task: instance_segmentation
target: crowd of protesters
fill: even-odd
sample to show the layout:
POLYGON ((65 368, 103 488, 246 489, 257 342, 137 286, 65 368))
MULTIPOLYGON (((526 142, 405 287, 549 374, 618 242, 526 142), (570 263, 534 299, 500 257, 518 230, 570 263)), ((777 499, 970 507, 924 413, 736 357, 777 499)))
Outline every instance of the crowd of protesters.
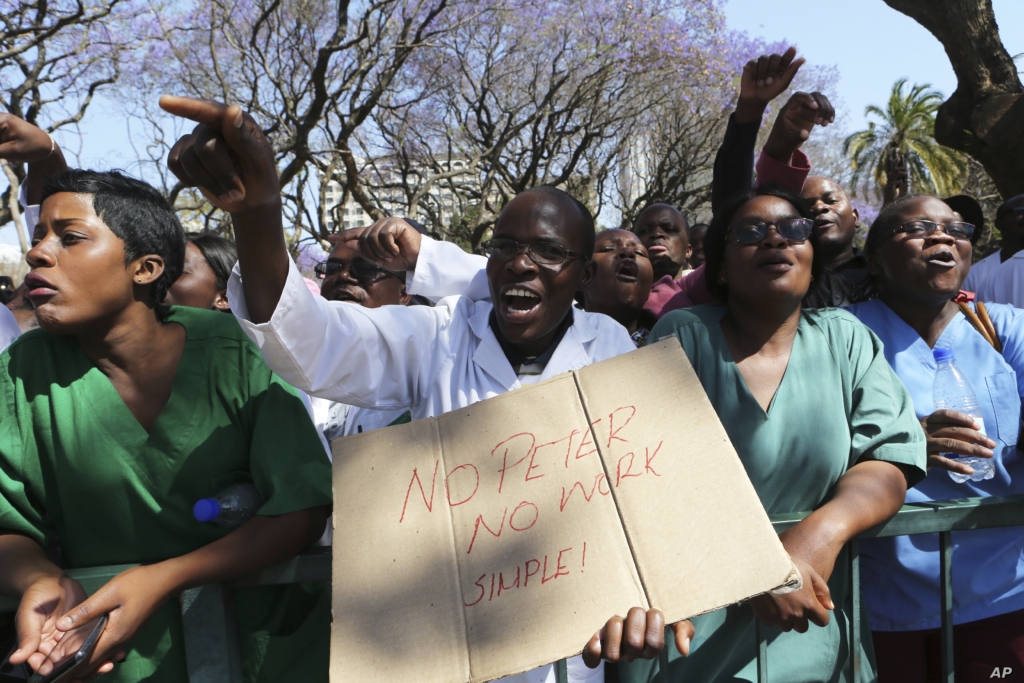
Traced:
MULTIPOLYGON (((653 681, 662 673, 677 683, 757 680, 756 623, 766 635, 771 680, 794 682, 846 681, 856 657, 861 681, 914 683, 939 680, 939 539, 930 535, 861 541, 862 634, 856 639, 848 541, 890 519, 904 503, 1024 493, 1024 464, 1018 449, 1024 376, 1024 195, 1006 199, 994 217, 1002 245, 982 260, 972 254, 985 219, 974 198, 908 195, 896 168, 862 250, 854 245, 861 219, 840 182, 815 175, 801 145, 836 116, 822 93, 797 93, 782 105, 755 163, 756 141, 764 112, 788 87, 803 62, 792 50, 749 62, 715 163, 710 224, 691 224, 680 208, 658 202, 642 209, 631 230, 597 230, 590 209, 561 189, 540 185, 508 201, 479 255, 431 238, 417 222, 394 217, 332 236, 333 248, 308 281, 288 254, 275 158, 256 121, 237 106, 165 96, 161 107, 196 124, 169 152, 169 170, 231 216, 235 242, 212 234, 186 235, 176 214, 157 189, 118 172, 71 169, 47 133, 9 115, 0 116, 0 158, 28 165, 21 201, 31 237, 30 271, 0 315, 0 593, 20 598, 10 664, 46 673, 74 649, 66 635, 109 615, 87 673, 109 681, 186 681, 180 611, 171 599, 190 587, 235 580, 330 539, 331 440, 449 412, 669 337, 678 338, 768 514, 813 511, 779 537, 801 575, 802 585, 669 626, 656 607, 612 616, 566 665, 570 682, 653 681), (934 348, 950 348, 978 392, 985 433, 971 416, 933 406, 934 348), (237 482, 253 483, 262 501, 257 515, 234 530, 194 523, 192 503, 237 482), (65 569, 133 564, 89 597, 65 569), (992 459, 993 477, 957 484, 948 473, 973 474, 973 468, 950 454, 992 459)), ((953 534, 953 585, 957 680, 986 680, 1007 667, 1024 676, 1024 541, 1013 527, 953 534)), ((329 585, 308 583, 234 589, 245 681, 327 681, 331 613, 329 585)), ((550 665, 506 679, 515 683, 553 682, 550 665)))

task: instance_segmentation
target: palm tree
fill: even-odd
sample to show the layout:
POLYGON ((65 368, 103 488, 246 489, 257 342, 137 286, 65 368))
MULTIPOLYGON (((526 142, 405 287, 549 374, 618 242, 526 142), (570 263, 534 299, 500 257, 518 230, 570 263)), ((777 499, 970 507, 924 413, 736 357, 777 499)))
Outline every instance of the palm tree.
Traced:
POLYGON ((877 117, 880 121, 869 121, 867 129, 850 135, 844 142, 844 152, 850 156, 853 172, 851 185, 855 188, 868 174, 873 181, 880 196, 888 176, 888 172, 897 155, 901 156, 908 171, 912 189, 947 196, 958 192, 966 171, 966 161, 960 153, 937 143, 934 138, 934 125, 936 112, 943 99, 941 93, 929 89, 931 84, 915 85, 905 93, 906 79, 900 79, 893 85, 886 111, 874 105, 866 107, 865 115, 877 117))

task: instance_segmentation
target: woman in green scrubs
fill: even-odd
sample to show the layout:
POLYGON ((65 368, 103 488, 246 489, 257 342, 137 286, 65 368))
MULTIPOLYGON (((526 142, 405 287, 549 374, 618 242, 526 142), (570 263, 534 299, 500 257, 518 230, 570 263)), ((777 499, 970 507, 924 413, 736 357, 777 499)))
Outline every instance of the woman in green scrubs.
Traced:
MULTIPOLYGON (((724 305, 700 306, 667 314, 650 333, 653 340, 677 335, 730 437, 768 514, 813 511, 808 517, 779 536, 803 578, 801 589, 781 595, 766 595, 693 619, 696 634, 687 657, 670 650, 669 679, 677 682, 757 681, 755 619, 760 619, 767 641, 769 681, 817 683, 848 680, 850 649, 850 583, 845 543, 892 516, 902 505, 906 489, 925 476, 925 440, 907 392, 886 361, 878 338, 849 314, 835 309, 807 310, 801 305, 813 282, 824 277, 814 258, 814 225, 800 199, 786 191, 764 187, 739 196, 714 218, 705 242, 708 285, 724 305)), ((622 681, 653 681, 658 671, 658 661, 620 665, 622 681)), ((870 650, 861 651, 861 682, 876 680, 870 650)), ((860 644, 867 649, 872 641, 864 619, 860 644)))
MULTIPOLYGON (((163 297, 182 269, 185 247, 183 231, 173 210, 153 187, 117 173, 70 171, 47 179, 28 257, 32 269, 26 280, 41 328, 25 335, 0 356, 0 562, 0 592, 22 597, 17 617, 19 648, 10 659, 47 672, 75 639, 57 642, 65 632, 88 630, 96 616, 110 616, 90 663, 109 681, 186 682, 179 607, 173 598, 189 587, 231 580, 292 557, 321 536, 331 501, 329 459, 297 392, 274 376, 233 318, 211 311, 164 306, 163 297), (263 502, 255 517, 233 531, 193 519, 192 504, 239 481, 255 484, 263 502), (90 598, 62 569, 119 564, 142 564, 119 574, 90 598), (61 566, 54 564, 43 551, 58 540, 61 566)), ((330 604, 323 585, 239 589, 235 591, 245 681, 327 680, 330 604)))

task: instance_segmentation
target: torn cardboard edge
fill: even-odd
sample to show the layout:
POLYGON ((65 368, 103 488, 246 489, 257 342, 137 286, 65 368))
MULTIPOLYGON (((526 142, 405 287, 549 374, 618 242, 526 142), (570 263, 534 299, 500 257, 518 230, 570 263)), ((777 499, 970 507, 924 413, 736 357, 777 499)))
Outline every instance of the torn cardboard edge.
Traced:
POLYGON ((335 441, 334 619, 331 662, 332 680, 389 681, 408 677, 441 683, 482 682, 529 670, 577 653, 608 618, 636 606, 661 608, 669 624, 799 582, 799 574, 780 543, 746 473, 676 337, 440 416, 335 441))

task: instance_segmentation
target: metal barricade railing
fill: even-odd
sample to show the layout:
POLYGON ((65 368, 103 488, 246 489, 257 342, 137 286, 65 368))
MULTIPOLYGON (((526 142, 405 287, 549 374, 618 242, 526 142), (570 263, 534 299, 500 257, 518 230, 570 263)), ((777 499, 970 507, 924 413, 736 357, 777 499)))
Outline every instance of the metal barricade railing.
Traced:
MULTIPOLYGON (((1024 526, 1024 495, 966 499, 907 505, 888 522, 864 534, 861 539, 938 533, 940 541, 942 683, 953 683, 952 532, 1011 526, 1024 526)), ((230 592, 218 584, 187 590, 180 598, 189 683, 241 683, 241 662, 230 592)), ((331 581, 331 548, 316 548, 286 562, 236 582, 237 586, 276 585, 312 581, 331 581)), ((853 588, 850 624, 851 679, 859 683, 860 601, 858 544, 855 540, 849 547, 850 576, 853 588)), ((135 564, 67 571, 90 594, 119 573, 135 564)), ((768 683, 767 638, 758 626, 757 670, 759 683, 768 683)), ((811 513, 805 512, 772 517, 777 533, 790 528, 811 513)), ((15 611, 17 600, 0 596, 0 613, 15 611)), ((565 660, 555 666, 557 683, 568 683, 565 660)), ((662 652, 660 681, 665 681, 668 664, 667 653, 662 652)))

